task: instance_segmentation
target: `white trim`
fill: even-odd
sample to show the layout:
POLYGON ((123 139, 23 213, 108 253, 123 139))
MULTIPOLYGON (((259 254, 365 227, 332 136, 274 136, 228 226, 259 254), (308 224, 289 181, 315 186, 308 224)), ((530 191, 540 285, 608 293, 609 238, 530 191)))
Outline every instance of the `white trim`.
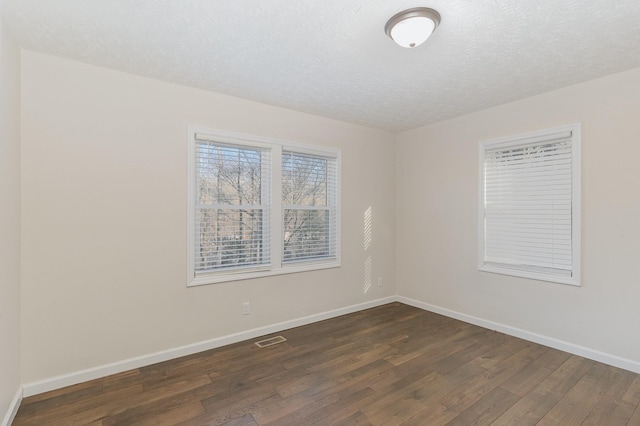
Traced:
POLYGON ((200 141, 211 142, 217 145, 228 146, 226 147, 234 148, 238 145, 251 148, 256 148, 260 150, 271 150, 272 144, 263 141, 259 141, 258 139, 253 137, 249 138, 236 137, 232 137, 225 135, 218 135, 214 134, 212 135, 195 132, 193 136, 194 141, 200 141))
POLYGON ((546 346, 580 356, 616 367, 640 374, 640 362, 634 361, 581 346, 553 338, 495 322, 479 318, 444 308, 432 305, 409 298, 398 296, 397 301, 412 306, 482 327, 546 346))
POLYGON ((342 243, 342 211, 343 207, 342 196, 342 158, 341 151, 337 151, 336 164, 337 169, 336 172, 336 179, 337 179, 334 197, 334 201, 337 205, 335 223, 336 231, 336 252, 335 252, 337 264, 341 265, 342 243))
POLYGON ((297 327, 328 319, 395 302, 397 298, 393 296, 379 299, 307 316, 229 335, 133 358, 83 370, 23 385, 23 396, 27 397, 72 385, 138 368, 216 348, 297 327))
POLYGON ((573 266, 572 271, 575 285, 581 285, 581 261, 582 257, 581 248, 581 241, 582 229, 581 220, 582 214, 581 203, 582 205, 581 196, 582 192, 581 185, 582 179, 581 175, 582 163, 582 157, 581 148, 582 144, 581 123, 576 123, 571 126, 573 142, 572 147, 572 210, 577 213, 572 215, 572 238, 573 266))
POLYGON ((271 227, 270 231, 272 239, 271 242, 271 264, 275 267, 276 271, 281 269, 277 266, 282 265, 283 254, 282 249, 283 244, 282 237, 283 218, 281 214, 282 210, 282 197, 281 193, 282 183, 282 146, 274 145, 272 157, 272 170, 278 170, 278 173, 272 173, 269 178, 271 182, 271 186, 268 190, 269 194, 262 195, 270 197, 271 209, 269 210, 271 227))
POLYGON ((187 218, 187 251, 186 255, 187 269, 187 286, 194 280, 195 274, 195 269, 194 265, 195 259, 195 254, 193 248, 195 243, 196 221, 194 217, 195 213, 194 205, 196 194, 196 185, 194 181, 195 171, 195 154, 196 150, 194 137, 197 132, 197 128, 189 127, 187 129, 187 218))
MULTIPOLYGON (((581 286, 580 282, 575 278, 580 276, 577 271, 573 276, 568 276, 564 277, 559 275, 555 275, 536 272, 529 270, 524 270, 498 265, 484 264, 478 267, 478 270, 482 272, 487 272, 523 278, 569 285, 577 287, 581 286)), ((574 253, 576 252, 574 248, 574 253)))
POLYGON ((188 125, 188 139, 190 140, 197 134, 205 140, 220 141, 236 144, 251 144, 251 142, 258 143, 254 146, 268 146, 277 145, 284 147, 291 148, 295 150, 302 150, 308 153, 327 157, 327 153, 332 153, 335 157, 339 157, 341 152, 339 148, 321 146, 282 139, 273 138, 244 133, 240 133, 223 130, 207 128, 200 126, 188 125))
POLYGON ((1 426, 10 426, 12 423, 17 413, 23 398, 23 390, 21 386, 16 393, 2 421, 1 426))
POLYGON ((337 268, 341 267, 341 263, 337 261, 329 262, 322 262, 313 263, 308 262, 304 265, 292 266, 284 264, 282 268, 266 269, 257 269, 254 271, 247 271, 246 268, 242 271, 214 272, 209 275, 205 274, 195 277, 186 285, 190 287, 227 282, 267 277, 272 276, 326 269, 337 268))
POLYGON ((556 139, 563 139, 572 137, 573 130, 575 130, 573 126, 579 126, 579 122, 575 124, 567 125, 553 128, 523 133, 511 136, 502 137, 483 141, 480 143, 488 145, 488 149, 498 149, 507 147, 514 148, 556 139))

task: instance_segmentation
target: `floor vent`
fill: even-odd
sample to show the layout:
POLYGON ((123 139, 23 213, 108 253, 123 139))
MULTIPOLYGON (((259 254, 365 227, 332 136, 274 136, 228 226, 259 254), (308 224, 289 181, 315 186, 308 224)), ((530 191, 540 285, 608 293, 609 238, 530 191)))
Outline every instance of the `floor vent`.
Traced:
POLYGON ((278 344, 287 341, 285 340, 287 339, 282 336, 278 336, 274 337, 263 340, 254 343, 259 347, 262 348, 278 344))

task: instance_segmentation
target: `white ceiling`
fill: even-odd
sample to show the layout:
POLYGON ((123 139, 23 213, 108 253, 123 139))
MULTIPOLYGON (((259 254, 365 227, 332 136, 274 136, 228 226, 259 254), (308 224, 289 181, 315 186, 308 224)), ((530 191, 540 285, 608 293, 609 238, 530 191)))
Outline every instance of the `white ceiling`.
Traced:
POLYGON ((390 131, 405 130, 620 71, 640 66, 640 0, 239 0, 1 0, 3 17, 22 47, 137 74, 390 131), (414 50, 398 47, 383 33, 386 20, 399 11, 423 5, 438 10, 443 22, 427 42, 414 50))

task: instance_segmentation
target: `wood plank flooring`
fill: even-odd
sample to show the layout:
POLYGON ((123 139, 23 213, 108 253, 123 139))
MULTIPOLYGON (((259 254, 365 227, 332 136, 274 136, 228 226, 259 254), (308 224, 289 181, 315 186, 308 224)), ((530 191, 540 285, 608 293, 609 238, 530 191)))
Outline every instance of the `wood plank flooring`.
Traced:
POLYGON ((394 302, 380 307, 281 332, 287 342, 261 349, 248 341, 99 379, 24 399, 13 425, 411 425, 640 425, 640 375, 394 302))

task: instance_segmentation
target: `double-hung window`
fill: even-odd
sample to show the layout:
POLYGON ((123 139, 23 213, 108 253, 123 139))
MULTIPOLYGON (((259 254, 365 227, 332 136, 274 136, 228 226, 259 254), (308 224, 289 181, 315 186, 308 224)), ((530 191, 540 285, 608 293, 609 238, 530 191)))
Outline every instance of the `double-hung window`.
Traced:
POLYGON ((336 232, 337 204, 336 200, 337 190, 337 160, 332 157, 305 154, 293 151, 283 151, 282 160, 283 262, 288 263, 303 261, 327 259, 336 260, 336 232))
POLYGON ((339 266, 339 151, 255 137, 189 129, 188 285, 196 285, 339 266))
POLYGON ((195 215, 195 231, 196 247, 194 253, 194 270, 196 275, 212 270, 227 271, 261 268, 270 264, 270 175, 271 171, 270 150, 256 145, 236 145, 209 139, 205 136, 199 136, 195 143, 195 175, 196 197, 194 205, 195 215))
POLYGON ((480 148, 479 269, 485 271, 574 285, 580 284, 580 127, 576 124, 559 128, 482 142, 480 148))

